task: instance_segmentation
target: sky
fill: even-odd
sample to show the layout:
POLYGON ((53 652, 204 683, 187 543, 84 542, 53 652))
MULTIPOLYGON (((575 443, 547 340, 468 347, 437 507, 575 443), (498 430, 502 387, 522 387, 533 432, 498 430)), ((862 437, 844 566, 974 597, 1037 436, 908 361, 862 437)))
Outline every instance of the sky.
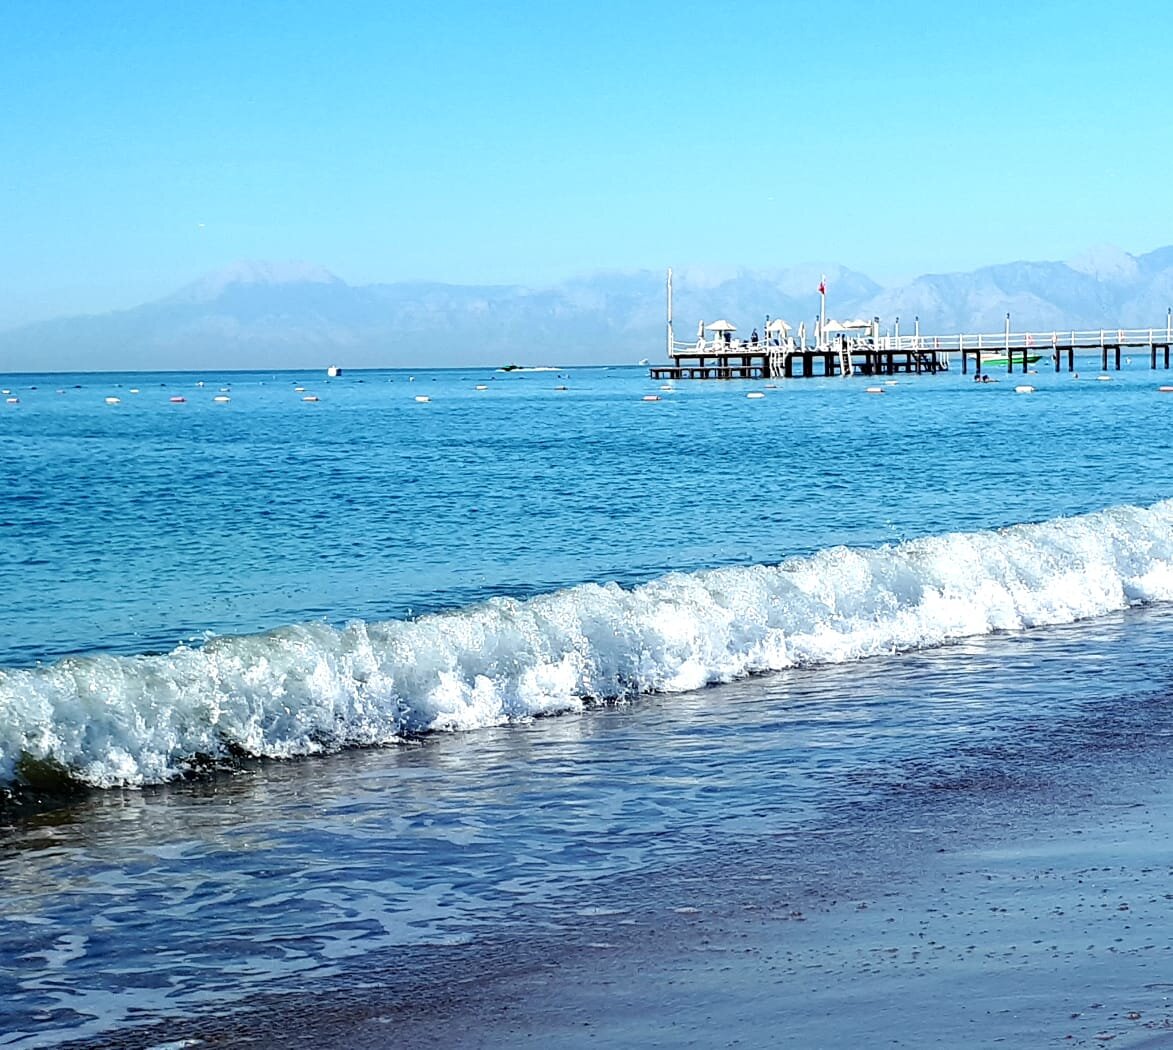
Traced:
POLYGON ((1173 243, 1173 207, 1167 187, 1173 164, 1173 83, 1164 60, 1173 14, 1167 2, 840 0, 830 3, 599 0, 553 3, 369 0, 285 2, 0 0, 0 327, 65 314, 126 308, 164 295, 235 259, 303 260, 326 267, 352 284, 405 280, 545 284, 599 270, 703 266, 779 267, 836 261, 884 283, 1019 259, 1067 259, 1103 243, 1137 253, 1173 243))

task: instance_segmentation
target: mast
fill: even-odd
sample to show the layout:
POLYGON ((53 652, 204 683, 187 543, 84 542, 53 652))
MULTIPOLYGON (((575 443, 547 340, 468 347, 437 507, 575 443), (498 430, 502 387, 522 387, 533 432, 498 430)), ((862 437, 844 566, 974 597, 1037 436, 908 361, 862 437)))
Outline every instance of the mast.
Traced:
POLYGON ((667 270, 666 290, 667 306, 667 353, 670 360, 674 347, 673 320, 672 285, 672 270, 670 266, 667 270))

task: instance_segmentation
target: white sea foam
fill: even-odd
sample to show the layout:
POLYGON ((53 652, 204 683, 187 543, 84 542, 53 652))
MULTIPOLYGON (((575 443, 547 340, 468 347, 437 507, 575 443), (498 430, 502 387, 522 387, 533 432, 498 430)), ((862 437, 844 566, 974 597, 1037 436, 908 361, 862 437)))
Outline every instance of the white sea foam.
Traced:
POLYGON ((289 757, 349 746, 388 743, 422 732, 469 729, 579 709, 590 698, 629 697, 642 692, 677 692, 768 670, 853 660, 990 632, 1074 621, 1142 602, 1173 599, 1173 500, 1147 508, 1127 507, 989 532, 943 535, 872 549, 833 548, 773 565, 675 573, 634 588, 588 583, 524 601, 501 599, 412 621, 354 622, 341 629, 313 622, 250 636, 215 638, 200 648, 182 647, 166 655, 70 657, 45 668, 0 670, 0 785, 14 780, 22 754, 60 764, 81 781, 100 786, 159 782, 180 775, 200 762, 238 755, 289 757))

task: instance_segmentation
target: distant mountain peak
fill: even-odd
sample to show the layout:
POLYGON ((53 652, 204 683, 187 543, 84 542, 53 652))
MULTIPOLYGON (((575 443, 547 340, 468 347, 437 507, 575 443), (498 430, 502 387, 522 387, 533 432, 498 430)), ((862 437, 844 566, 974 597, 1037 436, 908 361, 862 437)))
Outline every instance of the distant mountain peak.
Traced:
POLYGON ((275 286, 297 284, 345 284, 342 280, 320 265, 300 261, 240 260, 213 271, 181 289, 165 301, 172 302, 208 302, 220 297, 227 288, 236 285, 254 286, 259 285, 275 286))
POLYGON ((1102 244, 1095 246, 1073 259, 1067 261, 1067 265, 1072 269, 1101 281, 1127 281, 1135 278, 1138 271, 1138 262, 1134 256, 1113 245, 1102 244))

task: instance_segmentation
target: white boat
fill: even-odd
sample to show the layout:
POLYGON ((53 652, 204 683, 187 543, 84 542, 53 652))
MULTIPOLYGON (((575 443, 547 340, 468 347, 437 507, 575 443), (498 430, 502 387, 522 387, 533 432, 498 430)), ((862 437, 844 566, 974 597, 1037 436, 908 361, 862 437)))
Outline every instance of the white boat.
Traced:
POLYGON ((332 365, 327 368, 327 377, 337 377, 342 375, 342 368, 336 365, 332 365))

